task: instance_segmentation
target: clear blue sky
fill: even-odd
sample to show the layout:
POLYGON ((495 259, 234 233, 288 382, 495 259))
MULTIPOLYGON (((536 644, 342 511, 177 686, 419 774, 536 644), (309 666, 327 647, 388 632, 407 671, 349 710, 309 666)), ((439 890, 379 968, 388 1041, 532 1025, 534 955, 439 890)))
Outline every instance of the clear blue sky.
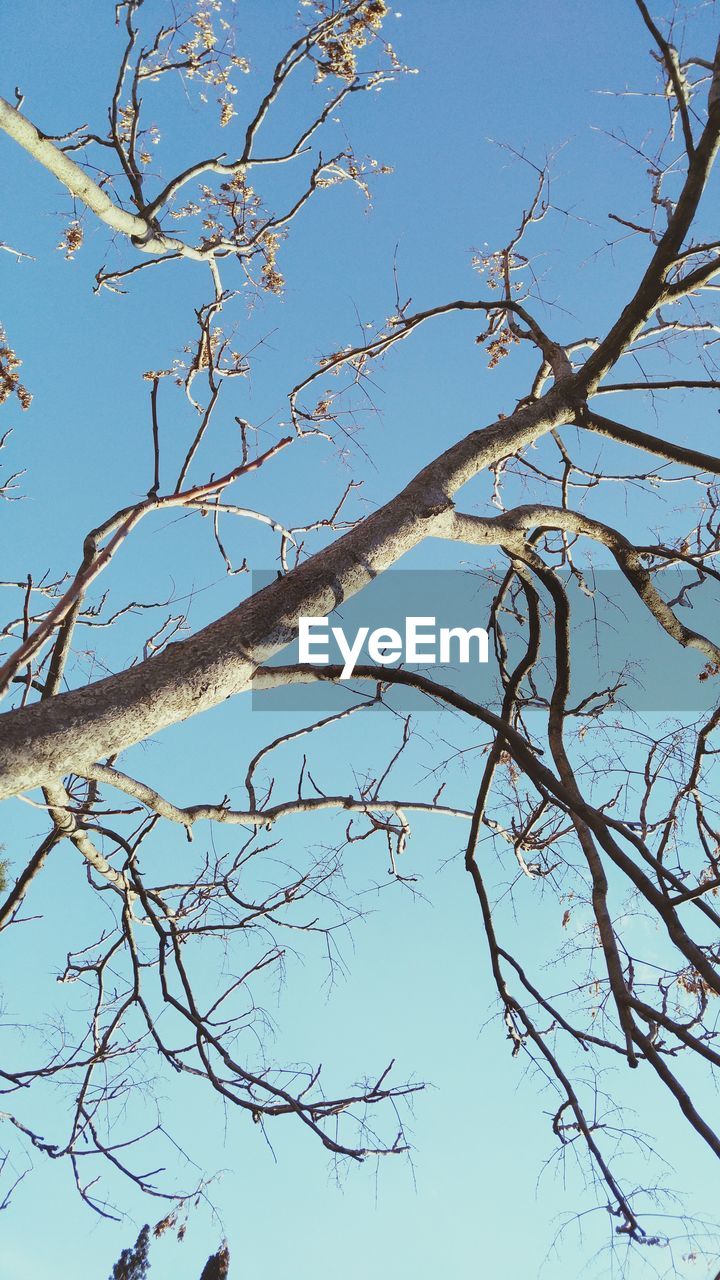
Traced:
MULTIPOLYGON (((223 1227, 201 1206, 181 1248, 166 1237, 153 1252, 152 1280, 193 1280, 224 1229, 230 1241, 233 1280, 459 1276, 511 1280, 542 1272, 554 1280, 611 1275, 609 1257, 592 1260, 612 1229, 606 1214, 594 1213, 552 1245, 564 1216, 593 1203, 573 1162, 541 1168, 552 1153, 551 1102, 508 1047, 496 1010, 477 909, 458 856, 466 829, 446 819, 418 820, 407 858, 424 896, 415 898, 396 885, 369 892, 385 876, 386 852, 363 844, 351 848, 348 878, 370 914, 341 945, 347 969, 331 987, 320 948, 290 963, 286 987, 262 993, 276 1030, 271 1050, 278 1060, 324 1062, 335 1081, 382 1069, 395 1056, 399 1073, 431 1082, 414 1104, 412 1158, 344 1170, 337 1181, 322 1149, 288 1122, 276 1124, 271 1153, 257 1129, 204 1093, 164 1080, 159 1090, 180 1122, 185 1148, 204 1169, 223 1171, 209 1191, 223 1227)), ((421 72, 351 105, 342 118, 357 151, 394 167, 376 186, 372 211, 349 187, 326 192, 310 207, 280 251, 287 292, 235 317, 244 349, 261 340, 250 380, 237 391, 232 413, 275 425, 287 413, 284 396, 322 354, 358 339, 358 324, 380 324, 394 305, 393 262, 396 246, 400 291, 418 309, 479 291, 470 263, 473 250, 504 245, 532 191, 531 173, 496 142, 508 143, 539 164, 556 149, 552 195, 559 208, 531 241, 550 308, 543 315, 561 339, 602 332, 636 277, 646 248, 634 240, 594 257, 611 235, 607 209, 638 215, 647 195, 643 169, 601 132, 616 126, 636 139, 665 121, 651 100, 597 95, 599 89, 646 88, 654 82, 646 35, 631 0, 608 0, 600 5, 528 0, 402 0, 387 29, 402 58, 421 72)), ((192 308, 206 299, 206 281, 189 262, 139 275, 125 297, 91 295, 95 270, 113 256, 106 229, 85 218, 86 243, 72 264, 56 251, 72 204, 53 180, 5 139, 0 144, 0 239, 34 256, 18 264, 0 252, 3 316, 35 400, 28 415, 5 411, 15 436, 0 462, 26 471, 23 503, 0 507, 1 578, 58 574, 78 562, 83 537, 101 518, 147 491, 151 477, 145 369, 166 367, 192 332, 192 308)), ((354 515, 388 498, 443 447, 514 406, 533 363, 523 351, 489 374, 474 321, 459 318, 420 333, 390 356, 378 380, 376 407, 349 459, 319 444, 252 482, 242 497, 297 524, 330 510, 351 476, 364 481, 354 515)), ((0 11, 3 96, 20 86, 28 115, 46 132, 59 133, 85 122, 101 130, 118 52, 110 0, 28 0, 0 11)), ((66 1169, 39 1159, 0 1222, 0 1280, 103 1280, 139 1225, 162 1215, 121 1186, 116 1199, 129 1215, 121 1224, 104 1223, 80 1203, 66 1169)), ((1 980, 3 1046, 49 1010, 73 1009, 73 990, 56 984, 69 945, 87 929, 84 873, 70 847, 58 851, 27 907, 36 920, 12 932, 1 980)), ((124 761, 181 801, 217 800, 243 777, 245 761, 282 721, 237 701, 128 753, 124 761)), ((195 628, 231 605, 249 585, 244 577, 225 580, 205 523, 161 519, 143 529, 111 572, 116 601, 194 594, 189 620, 195 628)), ((161 120, 159 155, 166 176, 209 148, 235 145, 268 66, 293 36, 293 5, 285 0, 242 0, 239 51, 249 53, 254 72, 241 82, 237 119, 219 138, 204 114, 188 106, 161 120)), ((677 1172, 667 1178, 702 1213, 717 1203, 717 1180, 710 1156, 696 1146, 688 1159, 681 1127, 665 1099, 658 1099, 656 1129, 677 1172)), ((523 882, 512 904, 527 956, 544 957, 558 922, 555 901, 538 901, 523 882)), ((12 801, 3 811, 5 856, 19 869, 44 830, 42 815, 12 801)), ((343 822, 302 820, 285 835, 288 858, 340 838, 343 822)), ((352 787, 350 730, 316 755, 325 780, 352 787)), ((254 525, 227 535, 235 553, 272 568, 277 545, 254 525)), ((132 658, 145 625, 142 618, 98 650, 110 670, 132 658)), ((618 486, 600 499, 602 516, 641 525, 643 513, 618 486)), ((397 741, 398 722, 387 717, 363 730, 371 761, 397 741)), ((644 1073, 639 1084, 608 1074, 603 1087, 639 1106, 655 1088, 644 1073)), ((191 421, 169 391, 162 409, 168 438, 185 440, 191 421)), ((686 433, 690 401, 669 404, 662 432, 686 433)), ((430 545, 407 561, 415 568, 452 564, 448 549, 430 545)), ((694 15, 699 42, 711 46, 716 7, 705 4, 694 15)), ((173 831, 157 836, 161 858, 185 858, 185 840, 173 831)), ((299 756, 288 753, 278 769, 278 788, 292 794, 299 756)), ((631 1277, 666 1273, 667 1252, 636 1263, 631 1277)), ((50 1131, 67 1101, 59 1089, 39 1112, 50 1131)), ((698 397, 697 444, 710 440, 710 408, 698 397)), ((480 480, 467 497, 468 508, 485 509, 490 489, 480 480)), ((681 1247, 675 1259, 680 1275, 706 1277, 706 1263, 684 1264, 681 1247)), ((88 658, 72 670, 78 684, 103 670, 88 658)), ((633 404, 634 424, 653 429, 652 408, 633 404)), ((230 456, 237 438, 227 435, 209 466, 230 456)), ((450 787, 467 802, 465 779, 456 769, 450 787)), ((429 738, 442 731, 425 717, 419 730, 429 738)), ((627 1179, 643 1177, 643 1151, 627 1179)), ((601 456, 618 466, 619 453, 607 445, 601 456)), ((148 22, 164 5, 147 0, 148 22)), ((178 1178, 193 1176, 178 1155, 178 1178)), ((683 498, 673 490, 668 520, 683 498)), ((433 762, 432 741, 417 756, 433 762)), ((401 768, 395 786, 412 780, 401 768)))

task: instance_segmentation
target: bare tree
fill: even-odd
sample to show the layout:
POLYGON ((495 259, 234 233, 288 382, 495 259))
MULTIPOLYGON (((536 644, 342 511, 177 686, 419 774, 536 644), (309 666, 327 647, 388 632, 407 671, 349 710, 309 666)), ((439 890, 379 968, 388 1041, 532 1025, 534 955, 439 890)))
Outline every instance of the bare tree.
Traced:
MULTIPOLYGON (((112 233, 118 265, 98 269, 95 289, 122 292, 139 272, 206 270, 209 300, 196 312, 194 339, 167 369, 147 371, 152 469, 145 497, 115 512, 87 534, 78 567, 54 582, 29 569, 5 622, 0 683, 9 708, 0 718, 0 795, 26 798, 47 811, 49 830, 0 907, 0 928, 18 925, 48 858, 67 839, 87 868, 87 891, 105 904, 97 939, 69 955, 62 981, 82 984, 89 997, 89 1021, 61 1034, 45 1058, 4 1069, 5 1123, 39 1154, 71 1162, 80 1194, 102 1213, 110 1212, 93 1179, 101 1158, 153 1196, 174 1194, 137 1169, 134 1152, 147 1133, 108 1139, 107 1117, 128 1106, 148 1056, 206 1086, 264 1127, 271 1116, 292 1115, 336 1155, 357 1159, 407 1150, 400 1105, 418 1085, 393 1081, 391 1066, 338 1094, 326 1095, 319 1068, 252 1067, 243 1037, 257 1015, 252 991, 258 974, 282 965, 286 932, 316 934, 327 940, 354 915, 342 892, 343 853, 350 844, 375 835, 389 852, 395 878, 415 811, 450 815, 470 826, 464 861, 483 923, 498 1004, 512 1051, 533 1061, 554 1093, 552 1128, 561 1152, 583 1150, 616 1234, 637 1243, 658 1242, 645 1187, 626 1185, 613 1160, 627 1122, 603 1109, 596 1073, 608 1059, 657 1077, 699 1141, 720 1157, 720 1137, 688 1083, 720 1065, 713 1001, 720 993, 717 893, 720 888, 720 830, 712 786, 720 707, 651 739, 618 723, 618 685, 572 703, 573 619, 568 579, 583 582, 576 549, 589 541, 614 564, 653 622, 679 647, 700 653, 709 683, 720 673, 720 641, 687 626, 664 586, 669 567, 686 570, 692 589, 717 583, 719 457, 602 414, 601 395, 720 388, 715 357, 720 240, 703 203, 720 141, 720 51, 680 47, 679 5, 667 23, 633 0, 656 62, 662 141, 651 151, 632 143, 650 181, 644 220, 613 208, 609 217, 646 246, 640 282, 621 281, 617 317, 601 337, 552 333, 533 268, 533 236, 553 212, 549 166, 528 166, 533 192, 506 244, 477 256, 482 296, 436 301, 416 312, 397 295, 389 320, 359 344, 339 347, 288 392, 287 420, 263 431, 239 417, 236 458, 198 471, 218 421, 251 360, 229 327, 238 276, 251 293, 282 291, 281 248, 290 226, 326 188, 350 181, 364 190, 384 166, 345 149, 328 159, 319 152, 324 131, 348 100, 408 72, 384 37, 384 0, 305 4, 306 19, 247 120, 237 154, 188 155, 182 171, 156 178, 147 102, 178 78, 218 101, 222 127, 234 118, 235 80, 248 70, 218 3, 204 0, 159 31, 144 29, 142 0, 117 5, 119 66, 106 126, 85 124, 54 135, 40 130, 21 100, 0 102, 2 130, 72 194, 75 212, 62 241, 67 256, 80 251, 85 223, 96 219, 112 233), (360 666, 353 703, 271 740, 247 765, 244 802, 184 803, 120 767, 120 753, 163 729, 248 692, 341 678, 338 666, 267 665, 295 637, 300 616, 325 616, 430 537, 497 552, 501 562, 492 623, 504 694, 496 711, 412 669, 360 666), (344 437, 353 391, 365 392, 380 360, 419 329, 460 313, 476 316, 491 369, 517 348, 534 355, 535 373, 510 413, 462 436, 372 514, 353 519, 353 485, 324 499, 302 528, 241 499, 249 475, 290 466, 300 450, 344 437), (381 704, 391 716, 396 689, 409 688, 463 719, 481 763, 467 772, 465 803, 441 803, 442 785, 418 801, 388 787, 398 745, 350 794, 329 794, 317 784, 305 753, 296 794, 280 799, 265 772, 278 747, 323 734, 381 704), (205 518, 241 601, 189 637, 184 612, 153 604, 154 623, 140 656, 120 672, 86 683, 71 658, 88 630, 119 629, 148 603, 112 605, 92 592, 141 524, 167 510, 205 518), (557 897, 565 930, 574 912, 581 921, 561 995, 546 991, 521 940, 500 935, 495 901, 511 875, 557 897), (659 541, 652 513, 643 539, 584 513, 586 494, 618 482, 655 502, 664 485, 681 481, 693 491, 683 526, 659 541), (280 830, 294 815, 336 810, 347 816, 346 836, 332 852, 303 861, 268 892, 260 872, 280 830), (144 850, 163 824, 190 842, 199 821, 236 826, 242 839, 233 855, 207 853, 170 879, 154 876, 144 850), (227 548, 228 521, 262 522, 279 539, 277 580, 253 593, 227 548), (292 81, 304 74, 317 104, 281 154, 266 153, 262 140, 292 81), (50 1140, 27 1117, 32 1091, 62 1079, 77 1086, 68 1132, 50 1140), (200 949, 251 937, 262 940, 252 961, 211 994, 198 974, 200 949), (163 419, 173 395, 190 402, 196 425, 179 467, 167 463, 163 419), (583 443, 601 437, 643 458, 620 475, 594 466, 583 443), (470 513, 457 504, 463 486, 485 472, 494 477, 497 512, 470 513), (261 192, 267 178, 287 169, 304 173, 287 205, 272 210, 261 192), (552 687, 544 693, 538 674, 549 638, 552 687), (632 926, 638 914, 654 921, 652 948, 632 926), (508 635, 515 624, 524 642, 520 657, 508 635), (683 378, 676 377, 675 352, 684 351, 683 378), (487 866, 492 851, 505 879, 487 866)), ((28 404, 10 328, 0 350, 1 394, 28 404)), ((398 750, 412 738, 405 721, 398 750)), ((14 475, 0 493, 13 498, 14 475)))

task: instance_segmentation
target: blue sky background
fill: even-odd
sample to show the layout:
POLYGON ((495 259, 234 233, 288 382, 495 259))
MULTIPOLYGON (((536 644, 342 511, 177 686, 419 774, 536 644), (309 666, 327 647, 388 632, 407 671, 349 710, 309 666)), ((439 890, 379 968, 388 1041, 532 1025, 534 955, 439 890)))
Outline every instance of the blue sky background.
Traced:
MULTIPOLYGON (((370 914, 341 945, 348 971, 331 988, 319 950, 290 965, 285 991, 263 995, 278 1032, 271 1049, 278 1059, 323 1061, 338 1083, 397 1059, 399 1073, 432 1082, 415 1104, 412 1157, 344 1170, 338 1183, 321 1148, 287 1122, 272 1129, 273 1156, 255 1127, 200 1093, 167 1081, 161 1088, 199 1165, 224 1171, 209 1192, 224 1226, 200 1208, 181 1248, 166 1237, 153 1252, 152 1280, 194 1279, 224 1229, 231 1243, 233 1277, 481 1277, 612 1275, 613 1261, 594 1257, 613 1228, 604 1212, 585 1217, 552 1248, 557 1229, 567 1214, 592 1204, 573 1165, 541 1167, 552 1153, 551 1106, 507 1044, 497 1020, 479 917, 458 856, 465 830, 440 817, 418 821, 408 855, 424 896, 416 899, 395 883, 375 895, 367 886, 384 878, 386 853, 365 843, 351 849, 347 876, 370 914)), ((470 265, 473 250, 505 244, 532 192, 532 173, 492 140, 509 143, 538 164, 558 148, 551 196, 565 212, 551 215, 531 240, 546 299, 558 305, 543 316, 560 339, 602 332, 621 306, 646 257, 646 245, 633 238, 595 255, 615 234, 607 210, 633 217, 644 209, 648 190, 642 166, 601 132, 617 126, 636 139, 665 125, 662 105, 649 99, 600 96, 596 90, 653 85, 648 38, 630 0, 593 5, 525 0, 409 0, 387 29, 402 58, 421 73, 350 104, 342 120, 357 150, 395 168, 377 184, 372 211, 349 186, 322 193, 295 225, 280 257, 287 292, 234 312, 242 350, 258 343, 251 379, 235 386, 212 451, 198 462, 197 479, 236 455, 235 412, 274 431, 287 414, 285 395, 322 354, 359 339, 358 322, 378 324, 393 310, 395 246, 401 292, 417 309, 482 291, 470 265)), ((0 253, 4 318, 35 400, 28 415, 5 411, 15 436, 0 460, 12 470, 26 465, 25 502, 0 507, 3 579, 59 573, 78 562, 84 534, 107 514, 146 492, 152 478, 146 369, 165 367, 192 335, 192 309, 207 299, 207 279, 191 263, 165 265, 136 277, 126 298, 90 292, 98 265, 114 261, 105 228, 85 218, 85 245, 73 264, 56 251, 72 202, 52 179, 5 139, 0 145, 0 238, 34 257, 18 264, 0 253)), ((315 442, 251 479, 237 500, 271 509, 290 525, 330 512, 350 477, 364 480, 352 515, 386 500, 438 451, 512 406, 527 387, 534 357, 522 350, 489 374, 474 320, 459 317, 426 328, 391 354, 377 380, 376 406, 349 456, 315 442)), ((118 57, 111 3, 27 1, 0 11, 4 96, 21 86, 28 115, 47 133, 102 123, 118 57)), ((0 1221, 1 1280, 103 1280, 140 1223, 162 1215, 119 1189, 130 1218, 115 1226, 96 1219, 77 1199, 67 1170, 40 1162, 0 1221)), ((3 973, 3 1040, 70 996, 54 982, 69 946, 86 927, 87 889, 74 849, 56 852, 29 903, 38 920, 13 931, 3 973)), ((127 753, 123 762, 184 803, 232 795, 249 756, 286 721, 236 702, 127 753)), ((139 530, 109 576, 116 602, 191 595, 193 629, 232 605, 250 585, 244 577, 225 579, 205 521, 160 517, 139 530)), ((238 6, 240 41, 254 69, 240 84, 237 119, 221 136, 207 113, 181 98, 157 110, 164 174, 221 145, 233 149, 269 67, 294 34, 293 6, 282 0, 246 0, 238 6)), ((677 1116, 643 1071, 641 1081, 607 1075, 607 1092, 653 1108, 664 1151, 678 1168, 668 1179, 701 1214, 717 1204, 717 1179, 709 1153, 687 1142, 677 1116)), ((539 967, 558 935, 557 905, 524 882, 502 911, 539 967)), ((708 398, 657 399, 662 433, 711 447, 717 422, 708 398)), ((20 868, 44 831, 42 814, 12 801, 3 810, 5 855, 20 868)), ((614 485, 585 508, 630 530, 643 524, 644 501, 614 485)), ((161 414, 168 461, 193 428, 180 396, 161 386, 161 414)), ((268 532, 246 525, 227 531, 229 547, 271 569, 278 547, 268 532)), ((324 779, 351 778, 352 728, 346 727, 317 755, 324 779)), ((147 629, 142 617, 98 648, 103 663, 115 670, 135 654, 147 629)), ((339 838, 342 824, 301 819, 286 835, 290 854, 339 838)), ((397 721, 371 713, 362 737, 372 763, 397 743, 397 721)), ((613 399, 609 412, 651 431, 658 422, 652 405, 613 399)), ((409 568, 456 564, 457 549, 433 544, 405 559, 409 568)), ((694 7, 697 52, 715 43, 716 11, 712 4, 694 7)), ((578 457, 620 468, 621 450, 595 439, 578 446, 578 457)), ((157 835, 157 858, 184 858, 184 838, 172 831, 157 835)), ((678 522, 687 494, 678 486, 662 499, 669 526, 678 522)), ((79 657, 69 676, 75 684, 101 675, 99 660, 79 657)), ((482 477, 466 493, 466 509, 486 510, 489 483, 482 477)), ((299 757, 289 752, 278 769, 278 790, 293 787, 299 757)), ((280 111, 266 146, 281 145, 293 123, 280 111)), ((670 1265, 666 1250, 630 1272, 639 1277, 670 1265)), ((707 1260, 686 1264, 676 1256, 680 1275, 709 1275, 707 1260)), ((48 1126, 65 1105, 60 1093, 44 1101, 48 1126)), ((471 789, 457 769, 450 784, 466 801, 471 789)), ((296 90, 292 111, 308 106, 304 89, 296 90)), ((402 766, 393 787, 413 784, 402 766)))

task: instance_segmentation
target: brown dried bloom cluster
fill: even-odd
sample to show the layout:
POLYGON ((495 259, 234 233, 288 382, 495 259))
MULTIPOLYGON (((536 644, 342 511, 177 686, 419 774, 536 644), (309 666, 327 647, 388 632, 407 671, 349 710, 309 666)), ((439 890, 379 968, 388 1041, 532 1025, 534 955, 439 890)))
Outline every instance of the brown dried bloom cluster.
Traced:
POLYGON ((0 404, 4 403, 13 395, 17 396, 23 410, 28 409, 32 401, 32 397, 28 390, 19 380, 18 371, 22 363, 13 349, 8 342, 5 330, 0 324, 0 404))
MULTIPOLYGON (((215 190, 206 184, 200 187, 198 201, 188 201, 181 207, 170 212, 170 217, 176 220, 200 216, 203 233, 202 247, 206 249, 221 243, 233 243, 246 249, 246 263, 256 256, 262 259, 258 283, 265 290, 277 294, 282 292, 285 282, 277 266, 278 249, 285 236, 283 232, 274 231, 267 225, 271 219, 255 189, 248 182, 245 170, 241 168, 215 190)), ((347 180, 351 175, 344 170, 333 177, 333 181, 347 180)), ((372 162, 372 172, 385 172, 376 162, 372 162)))
POLYGON ((218 99, 220 107, 220 123, 221 127, 227 126, 236 114, 235 110, 230 100, 226 98, 218 99))
POLYGON ((219 192, 204 184, 200 189, 201 203, 193 201, 187 203, 181 208, 172 212, 170 216, 176 220, 192 216, 202 215, 202 227, 206 235, 206 244, 230 238, 237 243, 245 242, 249 233, 257 232, 261 224, 261 201, 247 181, 242 169, 228 181, 221 184, 219 192))
POLYGON ((369 357, 366 351, 359 351, 348 359, 348 353, 354 349, 350 346, 345 346, 327 356, 321 358, 318 363, 319 368, 327 369, 328 373, 337 378, 342 372, 345 367, 362 372, 368 361, 369 357))
POLYGON ((158 145, 161 135, 157 125, 153 124, 145 128, 139 128, 139 109, 132 103, 118 106, 117 135, 118 140, 128 148, 133 150, 136 145, 141 146, 140 161, 145 166, 151 163, 152 156, 149 150, 149 145, 158 145))
POLYGON ((261 276, 263 287, 270 292, 279 295, 282 291, 285 283, 284 278, 276 266, 277 252, 281 237, 278 233, 268 231, 261 237, 261 243, 264 261, 261 271, 261 276))
MULTIPOLYGON (((485 276, 486 287, 493 290, 507 287, 510 275, 528 264, 526 259, 503 251, 490 252, 486 251, 481 253, 477 252, 472 255, 471 264, 474 269, 485 276)), ((523 287, 522 281, 513 281, 509 286, 513 292, 520 292, 523 287)))
POLYGON ((677 986, 688 994, 696 996, 703 1002, 708 996, 716 994, 697 970, 690 966, 688 966, 677 975, 677 986))
POLYGON ((193 216, 197 216, 201 214, 201 206, 195 202, 190 201, 180 208, 169 211, 169 218, 176 220, 181 220, 193 216))
POLYGON ((230 218, 233 228, 233 238, 243 239, 249 234, 256 232, 261 227, 262 213, 262 201, 248 181, 244 170, 239 170, 231 179, 221 184, 219 193, 212 196, 212 202, 230 218))
POLYGON ((78 220, 73 220, 69 224, 65 231, 63 238, 58 245, 58 249, 64 251, 65 257, 67 261, 73 261, 75 254, 82 246, 84 238, 84 234, 82 226, 78 220))
POLYGON ((490 359, 488 363, 488 369, 496 368, 500 362, 508 353, 511 345, 515 344, 519 344, 520 340, 516 333, 507 326, 502 328, 488 344, 487 349, 490 359))
MULTIPOLYGON (((195 377, 204 371, 209 371, 212 377, 247 377, 249 370, 247 358, 242 352, 233 349, 221 326, 211 324, 210 308, 198 313, 199 333, 197 340, 183 345, 183 355, 175 358, 170 369, 150 370, 143 374, 144 380, 153 382, 171 376, 178 387, 184 387, 188 396, 195 377)), ((192 403, 200 412, 200 406, 190 397, 192 403)))
POLYGON ((135 107, 131 104, 127 104, 119 106, 118 113, 118 122, 117 133, 119 140, 127 144, 132 138, 137 113, 135 107))
MULTIPOLYGON (((225 127, 236 114, 231 100, 238 90, 232 79, 233 71, 239 71, 247 75, 250 69, 247 59, 233 54, 226 54, 224 65, 219 65, 218 56, 226 51, 219 49, 219 40, 213 15, 222 12, 222 0, 204 0, 189 20, 193 31, 191 37, 179 46, 179 52, 187 60, 185 70, 188 78, 199 77, 206 85, 221 89, 222 93, 218 100, 221 127, 225 127)), ((220 25, 225 31, 229 30, 229 24, 220 18, 220 25)))
POLYGON ((318 44, 324 56, 317 64, 317 79, 319 83, 328 76, 333 75, 350 82, 354 79, 357 73, 357 53, 380 28, 388 12, 388 7, 383 0, 367 0, 350 19, 345 31, 333 31, 319 39, 318 44))
MULTIPOLYGON (((216 354, 224 338, 223 330, 218 325, 211 328, 203 326, 200 333, 200 339, 197 345, 188 345, 183 349, 194 356, 189 365, 179 360, 173 361, 176 372, 186 368, 194 373, 214 366, 216 354)), ((178 385, 183 385, 184 379, 178 378, 178 385)))

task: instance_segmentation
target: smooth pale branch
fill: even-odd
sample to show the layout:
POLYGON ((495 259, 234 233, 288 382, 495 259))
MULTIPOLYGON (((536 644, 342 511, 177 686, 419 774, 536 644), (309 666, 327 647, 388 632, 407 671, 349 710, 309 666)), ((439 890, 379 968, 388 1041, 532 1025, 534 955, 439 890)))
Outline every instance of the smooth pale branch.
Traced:
POLYGON ((358 628, 352 641, 348 640, 342 627, 329 627, 329 618, 301 616, 299 620, 299 662, 314 665, 325 665, 329 663, 328 647, 331 635, 343 660, 341 680, 350 679, 365 645, 371 661, 379 665, 388 665, 402 659, 410 663, 425 664, 450 663, 452 659, 453 641, 457 641, 457 659, 462 665, 471 662, 471 640, 477 641, 477 662, 486 664, 489 659, 488 633, 484 628, 442 627, 437 631, 435 617, 406 617, 404 638, 395 628, 381 627, 372 631, 366 626, 358 628))

